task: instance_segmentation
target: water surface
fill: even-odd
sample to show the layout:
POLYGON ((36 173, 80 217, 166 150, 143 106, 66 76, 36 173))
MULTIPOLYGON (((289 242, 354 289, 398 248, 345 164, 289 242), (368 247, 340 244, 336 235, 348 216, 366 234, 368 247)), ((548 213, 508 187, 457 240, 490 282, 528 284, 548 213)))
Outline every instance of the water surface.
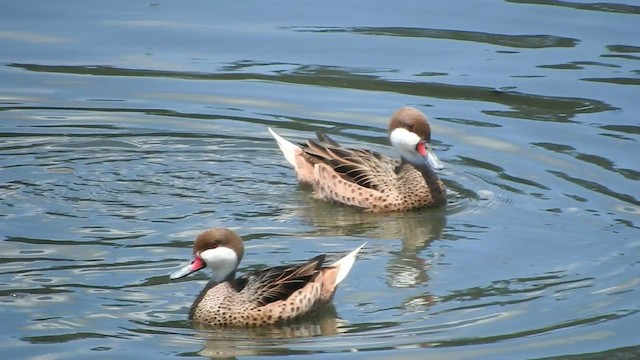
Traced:
POLYGON ((631 357, 640 355, 638 303, 640 235, 638 87, 640 83, 640 7, 634 4, 555 1, 357 3, 329 2, 302 6, 296 2, 111 2, 98 5, 72 1, 28 3, 5 0, 0 13, 0 280, 2 358, 99 359, 286 355, 364 358, 462 358, 631 357), (420 109, 431 119, 435 149, 447 166, 440 174, 451 193, 447 208, 377 216, 315 200, 297 182, 266 129, 270 126, 291 139, 303 140, 321 129, 348 146, 361 146, 392 155, 385 136, 389 114, 405 104, 420 109), (317 317, 289 325, 263 329, 199 329, 186 320, 189 305, 207 279, 204 273, 170 283, 168 275, 189 258, 191 241, 198 232, 212 226, 231 227, 245 238, 247 250, 240 271, 305 260, 323 252, 337 256, 367 241, 357 263, 337 293, 333 305, 317 317))

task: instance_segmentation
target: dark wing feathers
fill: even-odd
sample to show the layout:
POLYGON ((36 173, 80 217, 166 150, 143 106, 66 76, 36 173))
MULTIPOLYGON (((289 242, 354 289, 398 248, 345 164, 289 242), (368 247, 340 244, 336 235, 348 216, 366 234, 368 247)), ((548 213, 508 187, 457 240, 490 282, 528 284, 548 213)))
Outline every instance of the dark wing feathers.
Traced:
POLYGON ((249 300, 259 306, 263 306, 276 301, 286 299, 296 291, 302 288, 317 277, 325 259, 325 255, 319 255, 301 265, 289 266, 278 266, 265 269, 247 274, 237 279, 236 281, 238 285, 242 284, 242 291, 246 291, 251 295, 249 300))
POLYGON ((327 134, 320 131, 316 131, 316 135, 321 142, 326 143, 335 147, 340 147, 340 144, 329 137, 327 134))
POLYGON ((389 179, 394 179, 396 174, 394 170, 397 165, 398 161, 393 160, 382 154, 370 150, 347 148, 343 148, 336 142, 325 134, 321 133, 317 133, 319 141, 313 140, 309 140, 301 146, 307 157, 314 162, 327 164, 335 171, 346 180, 361 186, 374 190, 383 191, 388 184, 389 179))

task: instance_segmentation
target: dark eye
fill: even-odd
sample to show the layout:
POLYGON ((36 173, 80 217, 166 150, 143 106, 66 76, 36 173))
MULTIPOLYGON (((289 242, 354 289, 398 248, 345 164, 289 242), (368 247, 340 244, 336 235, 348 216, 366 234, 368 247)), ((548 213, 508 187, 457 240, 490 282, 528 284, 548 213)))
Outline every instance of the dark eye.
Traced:
POLYGON ((211 248, 217 248, 220 244, 220 242, 218 241, 213 241, 211 244, 211 248))

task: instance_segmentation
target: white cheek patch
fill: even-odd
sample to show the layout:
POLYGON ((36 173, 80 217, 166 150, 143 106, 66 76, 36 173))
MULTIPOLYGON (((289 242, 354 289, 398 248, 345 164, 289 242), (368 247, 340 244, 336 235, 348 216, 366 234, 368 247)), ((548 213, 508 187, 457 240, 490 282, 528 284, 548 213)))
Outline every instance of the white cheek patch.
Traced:
POLYGON ((395 148, 402 153, 406 154, 415 152, 416 146, 421 140, 418 135, 403 128, 396 128, 391 132, 390 137, 390 141, 395 148))
POLYGON ((214 271, 213 272, 212 278, 220 281, 236 269, 238 262, 238 258, 236 252, 229 248, 223 246, 212 249, 208 249, 200 253, 201 258, 206 262, 208 268, 214 271))

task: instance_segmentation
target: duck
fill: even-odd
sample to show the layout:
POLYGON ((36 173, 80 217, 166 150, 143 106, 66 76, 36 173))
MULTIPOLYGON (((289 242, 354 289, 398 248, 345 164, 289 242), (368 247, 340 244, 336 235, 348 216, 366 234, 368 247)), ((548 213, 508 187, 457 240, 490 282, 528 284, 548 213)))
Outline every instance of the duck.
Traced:
POLYGON ((338 260, 325 266, 326 254, 316 256, 301 264, 275 266, 248 272, 236 278, 237 268, 244 255, 243 239, 233 231, 227 228, 212 228, 198 234, 193 244, 193 257, 190 263, 181 267, 170 275, 170 279, 178 279, 206 268, 212 270, 211 279, 194 301, 189 312, 189 319, 201 325, 216 326, 251 327, 277 324, 296 319, 315 312, 324 306, 330 304, 338 286, 346 277, 355 262, 356 256, 366 243, 357 248, 338 260))
POLYGON ((272 129, 268 128, 285 158, 294 168, 299 183, 312 186, 315 198, 357 207, 367 212, 378 213, 415 210, 413 209, 443 207, 447 202, 446 188, 436 172, 445 168, 431 147, 431 128, 427 117, 418 109, 411 107, 402 107, 393 113, 389 121, 388 134, 390 143, 400 156, 399 160, 371 150, 343 147, 324 133, 316 132, 317 139, 309 139, 305 143, 295 144, 283 138, 272 129))

